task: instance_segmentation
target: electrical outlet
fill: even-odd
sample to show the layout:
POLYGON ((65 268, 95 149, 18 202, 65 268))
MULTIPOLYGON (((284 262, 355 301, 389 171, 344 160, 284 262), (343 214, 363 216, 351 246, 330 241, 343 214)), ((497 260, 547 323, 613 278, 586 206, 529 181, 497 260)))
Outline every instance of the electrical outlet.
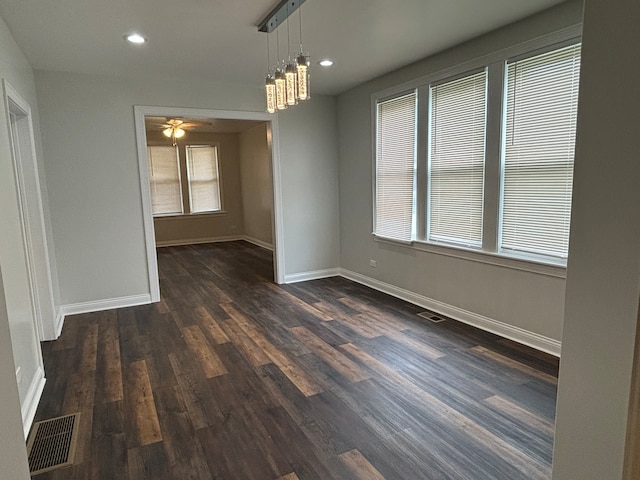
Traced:
POLYGON ((377 261, 373 259, 370 259, 369 263, 370 267, 375 268, 377 267, 377 261))

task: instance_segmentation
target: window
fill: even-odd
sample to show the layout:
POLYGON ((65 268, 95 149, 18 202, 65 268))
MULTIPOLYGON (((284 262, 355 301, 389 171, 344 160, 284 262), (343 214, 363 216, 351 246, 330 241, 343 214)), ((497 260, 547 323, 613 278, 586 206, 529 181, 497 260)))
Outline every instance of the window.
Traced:
POLYGON ((147 146, 149 165, 153 215, 181 214, 183 211, 180 174, 178 152, 177 147, 169 146, 147 146))
POLYGON ((193 213, 211 212, 220 210, 220 196, 218 167, 217 148, 214 146, 187 146, 186 150, 191 211, 193 213))
POLYGON ((410 242, 413 235, 413 222, 416 127, 416 94, 412 93, 401 97, 379 103, 377 107, 377 151, 375 229, 377 235, 410 242))
POLYGON ((580 61, 580 46, 576 45, 507 64, 506 117, 504 128, 504 144, 501 241, 501 249, 543 254, 561 257, 567 257, 571 207, 571 202, 580 61))
POLYGON ((467 72, 454 69, 447 76, 441 72, 411 83, 415 89, 394 95, 388 90, 373 98, 376 109, 375 195, 374 234, 378 237, 420 245, 458 248, 533 262, 562 266, 567 262, 580 63, 580 44, 569 39, 561 47, 545 47, 527 55, 519 46, 494 54, 486 64, 469 62, 467 72))
POLYGON ((475 246, 480 246, 482 241, 482 227, 486 110, 486 71, 459 79, 430 87, 430 102, 431 108, 429 142, 429 177, 428 240, 437 241, 475 246))
POLYGON ((220 176, 219 172, 218 149, 217 145, 190 145, 186 146, 147 146, 149 166, 153 216, 160 216, 178 215, 217 212, 221 211, 220 176))

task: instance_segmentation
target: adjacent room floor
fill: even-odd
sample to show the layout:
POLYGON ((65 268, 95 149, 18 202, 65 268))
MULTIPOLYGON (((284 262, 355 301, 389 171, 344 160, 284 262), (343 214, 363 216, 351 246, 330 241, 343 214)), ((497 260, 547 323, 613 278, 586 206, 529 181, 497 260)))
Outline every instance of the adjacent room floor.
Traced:
POLYGON ((435 479, 543 479, 550 478, 558 359, 451 320, 435 324, 416 315, 424 310, 339 277, 281 286, 273 284, 272 253, 244 242, 229 243, 158 249, 162 299, 159 304, 67 317, 60 339, 43 344, 47 383, 35 420, 82 412, 75 465, 39 475, 35 479, 177 479, 273 480, 384 479, 410 480, 435 479))

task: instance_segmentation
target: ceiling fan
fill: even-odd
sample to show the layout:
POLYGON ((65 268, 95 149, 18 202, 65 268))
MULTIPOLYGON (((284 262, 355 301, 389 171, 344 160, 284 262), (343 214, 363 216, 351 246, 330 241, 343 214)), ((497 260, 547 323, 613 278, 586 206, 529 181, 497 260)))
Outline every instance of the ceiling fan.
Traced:
POLYGON ((153 117, 147 117, 147 121, 152 127, 162 129, 162 133, 167 137, 171 139, 173 147, 177 145, 177 139, 181 138, 185 135, 186 131, 204 125, 211 125, 211 122, 203 121, 186 121, 182 118, 153 117))

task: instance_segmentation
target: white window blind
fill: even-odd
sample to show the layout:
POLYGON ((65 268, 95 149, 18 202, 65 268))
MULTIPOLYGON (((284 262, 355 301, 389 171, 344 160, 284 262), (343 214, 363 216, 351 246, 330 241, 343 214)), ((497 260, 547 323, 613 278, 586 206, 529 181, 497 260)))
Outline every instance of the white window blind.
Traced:
POLYGON ((154 215, 178 214, 183 213, 180 177, 177 148, 170 146, 147 146, 149 166, 152 203, 152 210, 154 215))
POLYGON ((580 45, 574 45, 540 55, 508 63, 507 74, 506 110, 504 132, 504 153, 502 197, 501 249, 567 258, 571 208, 571 199, 580 66, 580 45))
POLYGON ((460 244, 477 247, 482 245, 483 207, 487 74, 483 71, 466 77, 431 87, 430 128, 429 179, 428 240, 433 241, 460 244))
POLYGON ((393 99, 378 103, 377 108, 376 184, 375 234, 383 237, 410 242, 413 236, 413 219, 416 149, 416 92, 393 99))
POLYGON ((186 150, 190 198, 190 209, 192 213, 198 213, 216 211, 221 209, 220 199, 219 176, 217 148, 214 146, 187 146, 186 150))

